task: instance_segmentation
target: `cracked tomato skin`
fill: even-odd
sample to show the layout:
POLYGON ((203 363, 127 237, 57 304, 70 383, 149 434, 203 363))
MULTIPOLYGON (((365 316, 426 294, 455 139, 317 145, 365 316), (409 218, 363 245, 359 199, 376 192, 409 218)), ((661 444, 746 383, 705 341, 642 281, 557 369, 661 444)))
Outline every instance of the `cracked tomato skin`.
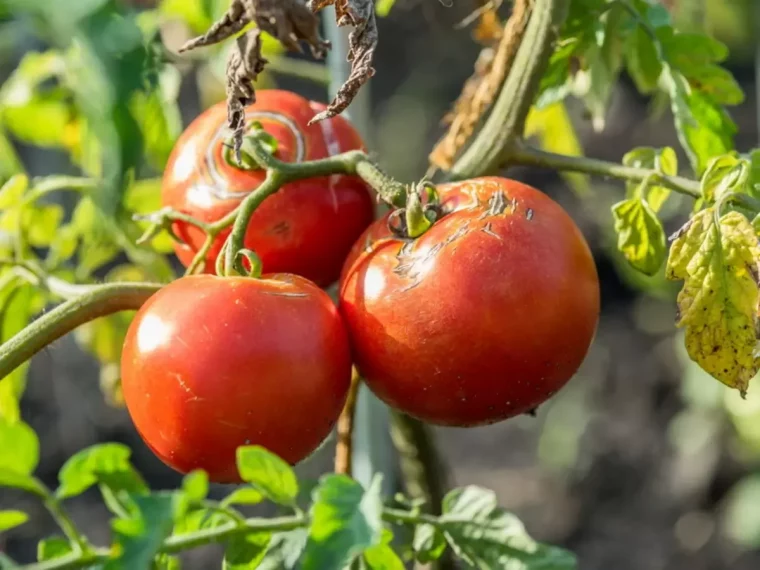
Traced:
MULTIPOLYGON (((374 201, 369 189, 361 179, 354 176, 337 175, 300 180, 284 185, 277 194, 267 198, 252 215, 244 244, 258 253, 266 273, 283 272, 301 275, 325 287, 337 279, 346 255, 357 238, 374 219, 374 201)), ((224 137, 228 135, 225 103, 221 102, 201 114, 183 133, 172 151, 164 174, 162 186, 162 205, 185 213, 202 221, 211 223, 231 212, 249 193, 260 185, 266 174, 260 170, 243 170, 230 165, 223 159, 224 137)), ((326 107, 290 92, 278 90, 257 90, 257 102, 247 108, 247 122, 257 121, 279 142, 275 157, 287 162, 320 159, 351 150, 363 149, 363 143, 355 129, 340 116, 307 127, 308 120, 326 107)), ((173 225, 174 233, 185 243, 175 244, 175 253, 187 268, 206 237, 201 230, 182 221, 173 225)), ((215 273, 215 261, 228 234, 228 229, 217 237, 207 257, 204 269, 206 273, 215 273)))
POLYGON ((445 215, 416 241, 393 238, 387 228, 387 216, 373 224, 355 245, 345 265, 341 281, 339 307, 348 328, 356 364, 372 391, 388 404, 412 416, 434 424, 463 427, 490 424, 534 409, 562 388, 583 362, 597 327, 600 304, 599 283, 591 252, 579 229, 565 211, 545 194, 520 182, 494 176, 438 186, 445 215))
POLYGON ((245 277, 190 276, 174 281, 152 296, 138 312, 126 335, 121 364, 123 394, 130 415, 142 439, 163 462, 183 474, 199 467, 207 471, 212 482, 239 483, 235 454, 238 445, 261 445, 292 464, 302 461, 322 443, 336 422, 347 396, 352 368, 348 338, 337 309, 326 293, 302 277, 282 274, 256 279, 245 277))

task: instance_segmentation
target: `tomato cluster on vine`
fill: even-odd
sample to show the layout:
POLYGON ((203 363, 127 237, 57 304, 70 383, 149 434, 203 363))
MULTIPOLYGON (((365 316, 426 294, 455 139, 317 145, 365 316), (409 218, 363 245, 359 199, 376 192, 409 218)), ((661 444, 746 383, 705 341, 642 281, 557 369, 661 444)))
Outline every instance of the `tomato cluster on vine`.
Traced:
MULTIPOLYGON (((205 275, 186 276, 164 287, 141 308, 129 329, 121 361, 124 398, 138 432, 161 460, 181 472, 203 467, 214 481, 236 482, 235 448, 257 443, 295 464, 320 446, 333 428, 347 399, 353 364, 370 389, 389 406, 432 424, 466 427, 493 423, 530 411, 560 390, 577 371, 589 348, 599 320, 599 284, 591 252, 578 227, 559 205, 537 189, 510 179, 487 177, 436 186, 438 220, 414 239, 391 227, 392 212, 375 221, 372 190, 357 176, 339 175, 290 182, 264 201, 251 217, 243 244, 259 256, 264 274, 249 277, 213 275, 228 232, 219 233, 202 264, 205 275), (322 288, 339 280, 337 306, 322 288)), ((180 138, 164 175, 163 205, 206 223, 213 223, 234 211, 264 180, 267 172, 256 165, 236 164, 225 147, 223 104, 202 113, 180 138)), ((259 90, 256 103, 247 109, 247 120, 257 121, 275 142, 274 156, 285 163, 313 160, 364 147, 357 131, 341 116, 308 126, 319 105, 289 92, 259 90)), ((174 223, 177 257, 189 266, 206 238, 198 226, 180 221, 174 223)))

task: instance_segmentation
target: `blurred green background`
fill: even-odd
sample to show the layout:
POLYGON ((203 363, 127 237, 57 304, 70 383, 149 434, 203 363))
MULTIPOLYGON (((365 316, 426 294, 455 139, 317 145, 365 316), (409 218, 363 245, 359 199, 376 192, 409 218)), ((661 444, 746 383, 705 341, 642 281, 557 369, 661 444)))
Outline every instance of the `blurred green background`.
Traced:
MULTIPOLYGON (((555 173, 517 168, 510 173, 544 190, 566 207, 581 226, 594 251, 602 283, 603 314, 595 343, 578 376, 534 418, 522 417, 488 428, 434 430, 455 484, 479 484, 496 489, 502 504, 519 515, 535 538, 569 547, 579 555, 581 570, 747 570, 760 568, 760 394, 752 387, 746 400, 708 377, 686 359, 681 336, 674 328, 676 285, 633 273, 617 253, 609 208, 623 196, 622 184, 597 180, 581 196, 555 173)), ((178 134, 200 111, 223 98, 224 46, 179 59, 174 52, 188 37, 203 32, 226 7, 225 0, 0 0, 0 179, 24 165, 30 175, 90 172, 106 179, 98 207, 107 211, 123 199, 124 177, 135 176, 145 182, 130 195, 146 211, 157 208, 158 177, 178 134), (155 58, 155 75, 145 64, 145 51, 155 58), (159 86, 145 96, 144 85, 159 86), (148 41, 160 37, 167 48, 148 41)), ((478 50, 467 30, 456 26, 472 10, 469 1, 399 0, 389 16, 381 20, 376 76, 370 83, 371 121, 367 143, 390 173, 406 181, 421 177, 427 167, 427 153, 440 134, 439 121, 469 75, 478 50)), ((59 341, 33 360, 21 414, 39 433, 42 443, 41 479, 52 484, 65 458, 96 441, 121 441, 133 447, 135 463, 154 488, 174 487, 181 477, 162 465, 141 442, 123 409, 105 404, 101 388, 117 378, 118 340, 120 319, 59 341)), ((729 66, 747 93, 745 103, 731 110, 740 130, 736 145, 741 152, 758 146, 756 63, 760 13, 756 0, 668 0, 680 28, 705 30, 730 46, 729 66)), ((604 132, 595 133, 580 104, 568 103, 569 114, 586 155, 617 161, 634 145, 677 146, 672 121, 662 119, 660 107, 638 95, 626 76, 615 89, 604 132)), ((323 71, 283 55, 272 42, 266 47, 273 64, 257 86, 292 89, 313 99, 326 100, 323 71)), ((54 524, 36 501, 2 490, 2 504, 31 512, 33 521, 0 538, 0 548, 18 560, 33 560, 37 540, 53 531, 54 524)), ((106 511, 94 491, 73 502, 73 515, 97 544, 107 539, 106 511)), ((328 445, 298 469, 309 478, 330 468, 332 447, 328 445)), ((215 567, 218 553, 211 547, 185 555, 187 568, 215 567)), ((677 229, 687 204, 671 199, 666 214, 666 230, 677 229)), ((572 135, 557 121, 544 135, 557 145, 572 135)), ((70 208, 72 197, 64 195, 60 203, 70 208)), ((94 247, 93 265, 103 252, 94 247)))

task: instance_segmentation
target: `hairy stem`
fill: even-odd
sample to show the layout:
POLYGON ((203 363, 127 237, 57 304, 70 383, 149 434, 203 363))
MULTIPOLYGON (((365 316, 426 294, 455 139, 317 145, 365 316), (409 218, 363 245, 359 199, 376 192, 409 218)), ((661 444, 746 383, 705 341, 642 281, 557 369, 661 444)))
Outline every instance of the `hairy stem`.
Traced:
POLYGON ((358 391, 361 384, 361 379, 355 368, 352 374, 351 384, 346 402, 337 423, 337 437, 336 452, 334 466, 335 473, 351 476, 351 467, 353 444, 353 434, 355 413, 358 391))
POLYGON ((500 166, 506 148, 522 136, 525 122, 553 48, 553 39, 566 16, 570 0, 534 0, 532 12, 523 38, 511 69, 504 82, 492 109, 482 128, 475 136, 466 150, 453 166, 449 174, 451 178, 464 179, 492 172, 500 166))
POLYGON ((616 163, 583 157, 575 157, 552 153, 531 147, 524 144, 515 144, 505 153, 505 165, 520 165, 549 168, 560 171, 569 171, 615 178, 635 182, 639 182, 648 178, 652 181, 667 187, 676 192, 696 198, 701 197, 700 184, 695 181, 681 177, 664 175, 655 170, 626 166, 616 163))
POLYGON ((106 315, 125 310, 137 310, 153 294, 162 286, 151 283, 113 283, 103 285, 86 287, 81 295, 63 303, 40 317, 10 339, 0 347, 0 381, 46 346, 85 323, 106 315))

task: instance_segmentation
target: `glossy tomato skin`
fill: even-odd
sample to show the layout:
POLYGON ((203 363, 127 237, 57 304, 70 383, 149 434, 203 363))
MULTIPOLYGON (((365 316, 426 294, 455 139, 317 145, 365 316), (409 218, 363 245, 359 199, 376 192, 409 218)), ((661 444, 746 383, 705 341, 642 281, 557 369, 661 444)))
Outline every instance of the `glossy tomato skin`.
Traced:
POLYGON ((235 448, 248 443, 261 445, 293 464, 309 456, 329 434, 345 402, 350 382, 351 360, 347 335, 334 303, 315 284, 295 275, 273 275, 260 279, 201 275, 182 278, 161 289, 139 310, 126 335, 122 358, 122 389, 127 407, 140 436, 161 460, 182 474, 199 467, 207 471, 212 481, 230 483, 239 482, 235 461, 235 448))
POLYGON ((567 213, 546 195, 518 181, 490 177, 438 186, 445 215, 416 241, 405 241, 389 236, 386 217, 373 224, 358 241, 347 260, 340 286, 340 308, 349 331, 356 364, 372 391, 390 405, 428 423, 464 427, 490 424, 531 410, 561 389, 583 362, 597 327, 600 307, 599 283, 593 259, 584 237, 567 213))
MULTIPOLYGON (((266 273, 284 272, 302 275, 322 286, 328 285, 336 280, 346 255, 355 240, 374 218, 374 201, 368 188, 359 177, 337 175, 302 180, 287 184, 276 194, 267 198, 252 216, 244 244, 258 253, 266 273)), ((184 132, 175 146, 165 170, 162 187, 162 204, 206 222, 214 222, 232 211, 264 178, 264 171, 246 171, 230 165, 223 160, 224 137, 228 135, 225 103, 221 102, 204 112, 184 132)), ((308 121, 325 106, 309 101, 291 92, 276 90, 257 90, 257 102, 247 108, 247 121, 259 121, 267 132, 278 140, 277 158, 289 162, 318 159, 363 147, 361 137, 345 119, 339 116, 307 127, 308 121)), ((173 230, 185 243, 176 245, 175 250, 180 261, 187 267, 206 238, 199 228, 178 221, 173 230)), ((229 231, 219 235, 206 259, 205 272, 213 274, 215 260, 229 231)))

